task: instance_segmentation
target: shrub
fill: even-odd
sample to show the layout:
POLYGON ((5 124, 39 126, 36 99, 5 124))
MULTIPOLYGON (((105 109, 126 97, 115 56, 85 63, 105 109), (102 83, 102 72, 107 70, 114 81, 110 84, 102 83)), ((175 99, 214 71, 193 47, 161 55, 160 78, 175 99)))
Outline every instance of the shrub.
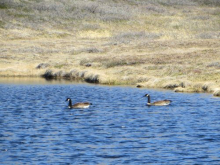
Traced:
POLYGON ((87 64, 91 63, 91 60, 89 59, 82 59, 80 62, 81 67, 82 66, 86 66, 87 64))
POLYGON ((219 39, 220 37, 220 32, 204 32, 202 33, 201 33, 197 35, 196 34, 196 38, 203 39, 219 39))
POLYGON ((5 22, 4 22, 0 20, 0 28, 4 28, 5 22))
POLYGON ((92 53, 97 53, 101 51, 96 48, 88 48, 84 50, 85 52, 92 53))
POLYGON ((153 33, 145 33, 144 31, 138 32, 132 31, 134 32, 130 31, 132 32, 124 32, 117 35, 113 37, 113 40, 119 42, 123 43, 127 43, 134 40, 152 39, 156 39, 160 38, 161 34, 153 33))
POLYGON ((92 30, 96 30, 100 29, 100 25, 96 24, 91 24, 85 23, 87 24, 82 24, 80 28, 82 30, 87 30, 85 31, 92 30))
POLYGON ((64 64, 58 64, 53 67, 60 69, 64 67, 66 65, 64 64))
POLYGON ((220 1, 218 0, 193 0, 193 1, 203 5, 208 5, 215 6, 219 6, 220 5, 220 1))
POLYGON ((191 0, 156 0, 157 2, 163 5, 168 6, 178 5, 183 6, 181 5, 187 6, 191 6, 197 4, 191 0))
POLYGON ((0 9, 6 9, 11 8, 15 6, 15 4, 13 0, 1 0, 0 3, 0 9))
POLYGON ((208 65, 207 66, 207 67, 211 67, 220 68, 220 62, 215 62, 211 63, 208 65))
POLYGON ((122 58, 124 57, 114 57, 111 59, 100 59, 99 57, 99 60, 102 64, 104 67, 108 68, 127 65, 129 66, 134 65, 144 64, 145 62, 146 61, 139 57, 125 56, 127 57, 122 58))
POLYGON ((99 53, 103 51, 96 48, 84 48, 82 49, 81 49, 73 51, 72 52, 71 54, 75 54, 86 53, 99 53))

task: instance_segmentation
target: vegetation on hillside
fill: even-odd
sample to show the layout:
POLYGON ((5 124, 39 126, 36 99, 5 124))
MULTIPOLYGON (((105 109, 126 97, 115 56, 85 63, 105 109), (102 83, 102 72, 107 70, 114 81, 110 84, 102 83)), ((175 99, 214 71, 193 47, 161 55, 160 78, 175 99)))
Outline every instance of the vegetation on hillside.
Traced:
POLYGON ((1 0, 0 3, 0 75, 5 76, 24 76, 49 75, 55 77, 79 77, 92 82, 96 82, 114 84, 139 84, 148 87, 178 88, 178 91, 205 91, 217 93, 220 87, 220 0, 64 0, 60 1, 56 0, 1 0), (42 63, 49 63, 48 67, 42 69, 36 69, 36 66, 42 63), (209 88, 206 87, 208 82, 209 88))
POLYGON ((0 27, 7 30, 16 29, 20 30, 25 28, 36 31, 38 35, 56 35, 60 37, 64 37, 68 35, 80 35, 85 36, 82 34, 91 31, 105 35, 123 42, 136 39, 152 39, 165 38, 178 39, 187 38, 206 39, 219 38, 219 28, 220 0, 126 0, 73 0, 64 0, 60 1, 54 0, 34 0, 30 1, 26 0, 1 0, 0 5, 0 20, 1 18, 0 27), (58 31, 62 29, 62 33, 58 31))

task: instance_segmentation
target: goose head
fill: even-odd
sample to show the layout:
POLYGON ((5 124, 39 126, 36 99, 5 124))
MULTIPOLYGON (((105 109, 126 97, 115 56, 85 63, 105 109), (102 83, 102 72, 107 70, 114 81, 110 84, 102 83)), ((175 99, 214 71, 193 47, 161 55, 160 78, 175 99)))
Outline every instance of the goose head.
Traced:
POLYGON ((67 97, 66 101, 70 101, 72 99, 68 98, 67 97))
POLYGON ((149 94, 145 94, 144 97, 149 97, 149 94))

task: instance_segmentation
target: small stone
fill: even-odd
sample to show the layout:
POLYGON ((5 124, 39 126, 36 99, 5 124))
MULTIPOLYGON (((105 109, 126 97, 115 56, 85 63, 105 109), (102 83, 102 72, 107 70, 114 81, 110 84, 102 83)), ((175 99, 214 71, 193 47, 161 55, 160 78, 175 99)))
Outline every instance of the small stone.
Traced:
POLYGON ((50 65, 47 63, 43 63, 39 64, 36 68, 39 69, 44 69, 48 67, 50 65))

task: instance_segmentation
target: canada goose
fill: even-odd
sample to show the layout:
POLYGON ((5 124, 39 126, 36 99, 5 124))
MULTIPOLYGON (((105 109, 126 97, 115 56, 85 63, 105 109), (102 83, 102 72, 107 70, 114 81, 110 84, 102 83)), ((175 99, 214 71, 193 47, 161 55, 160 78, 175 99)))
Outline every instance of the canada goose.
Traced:
POLYGON ((69 98, 67 98, 66 101, 69 101, 68 108, 89 108, 90 105, 92 105, 92 103, 86 102, 76 103, 72 105, 72 100, 69 98))
POLYGON ((161 106, 168 105, 173 101, 169 100, 164 100, 158 101, 151 103, 150 96, 151 95, 148 94, 144 95, 144 97, 148 97, 148 101, 147 105, 152 106, 150 105, 157 106, 161 106))

